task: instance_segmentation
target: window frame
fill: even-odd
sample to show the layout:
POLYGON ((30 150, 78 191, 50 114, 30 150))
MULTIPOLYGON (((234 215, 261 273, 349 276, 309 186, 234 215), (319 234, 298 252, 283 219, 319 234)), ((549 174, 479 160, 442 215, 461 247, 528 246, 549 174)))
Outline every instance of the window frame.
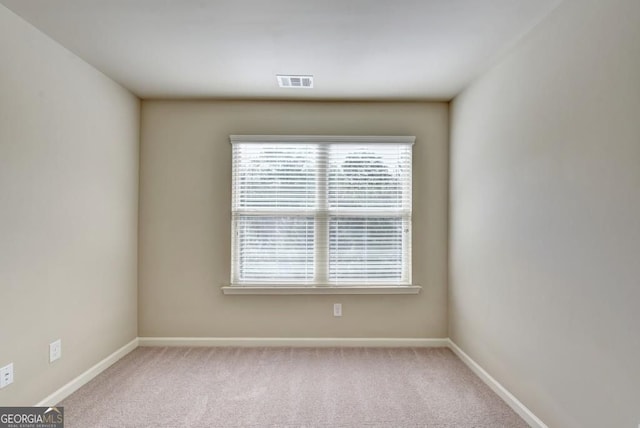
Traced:
MULTIPOLYGON (((406 258, 403 269, 408 269, 405 282, 389 282, 389 281, 361 283, 357 281, 332 282, 327 280, 329 269, 329 247, 326 241, 318 244, 319 240, 324 241, 328 240, 330 211, 326 200, 322 200, 320 209, 315 209, 312 215, 317 228, 318 221, 323 224, 318 235, 314 235, 314 269, 321 265, 323 282, 289 281, 246 283, 236 281, 238 257, 235 253, 237 249, 234 210, 232 205, 232 221, 231 230, 232 236, 231 285, 221 287, 225 294, 417 294, 422 287, 412 283, 412 262, 411 247, 412 231, 402 242, 409 247, 402 250, 406 258)), ((351 144, 372 144, 381 143, 390 144, 415 145, 415 136, 346 136, 324 135, 230 135, 229 140, 232 145, 238 143, 289 143, 318 144, 319 147, 342 143, 351 144)), ((408 219, 410 231, 412 209, 410 193, 408 210, 404 209, 404 218, 394 213, 390 217, 408 219)), ((409 159, 409 174, 408 189, 412 193, 412 154, 409 159)), ((232 178, 232 201, 236 197, 235 174, 232 178)), ((235 162, 233 149, 231 162, 235 162)), ((327 190, 322 198, 328 198, 327 190)), ((319 157, 328 160, 327 155, 319 157)), ((324 170, 329 171, 325 164, 324 170)), ((329 175, 325 172, 324 179, 329 175)))

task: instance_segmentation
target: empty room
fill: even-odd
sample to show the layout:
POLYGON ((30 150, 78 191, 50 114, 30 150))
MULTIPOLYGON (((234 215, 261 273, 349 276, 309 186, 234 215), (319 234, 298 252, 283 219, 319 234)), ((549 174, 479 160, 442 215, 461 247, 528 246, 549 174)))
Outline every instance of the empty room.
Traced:
POLYGON ((640 428, 640 0, 349 0, 0 0, 0 427, 231 427, 640 428))

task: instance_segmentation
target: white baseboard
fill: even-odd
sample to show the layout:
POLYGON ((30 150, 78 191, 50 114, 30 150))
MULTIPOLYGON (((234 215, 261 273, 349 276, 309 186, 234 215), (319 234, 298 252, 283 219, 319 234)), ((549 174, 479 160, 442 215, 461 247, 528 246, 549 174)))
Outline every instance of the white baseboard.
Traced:
POLYGON ((276 347, 280 346, 295 347, 449 347, 449 340, 445 338, 428 339, 414 338, 255 338, 233 337, 228 338, 210 337, 139 337, 139 346, 201 346, 205 347, 222 346, 243 346, 276 347))
POLYGON ((523 419, 533 428, 549 428, 542 421, 521 402, 504 387, 478 364, 450 339, 447 339, 449 348, 487 385, 504 401, 523 419))
POLYGON ((108 356, 51 394, 34 406, 54 406, 90 381, 120 359, 138 347, 138 337, 131 341, 108 356))

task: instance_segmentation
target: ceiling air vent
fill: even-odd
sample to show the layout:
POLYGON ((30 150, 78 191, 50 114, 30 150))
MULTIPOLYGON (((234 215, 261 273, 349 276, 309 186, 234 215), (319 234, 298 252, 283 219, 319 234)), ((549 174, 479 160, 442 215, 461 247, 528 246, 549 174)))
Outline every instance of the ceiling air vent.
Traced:
POLYGON ((282 88, 313 88, 313 75, 277 75, 278 84, 282 88))

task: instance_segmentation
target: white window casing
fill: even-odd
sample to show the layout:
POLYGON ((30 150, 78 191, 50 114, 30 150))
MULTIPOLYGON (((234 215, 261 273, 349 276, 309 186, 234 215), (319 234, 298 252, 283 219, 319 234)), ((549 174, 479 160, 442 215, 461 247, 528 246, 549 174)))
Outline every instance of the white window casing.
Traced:
POLYGON ((283 294, 282 289, 299 290, 338 289, 342 292, 365 293, 375 292, 394 293, 418 292, 419 288, 411 283, 412 146, 416 137, 380 136, 321 136, 233 135, 229 137, 233 146, 232 211, 232 253, 231 286, 222 288, 229 294, 241 294, 241 290, 262 290, 269 294, 283 294))

